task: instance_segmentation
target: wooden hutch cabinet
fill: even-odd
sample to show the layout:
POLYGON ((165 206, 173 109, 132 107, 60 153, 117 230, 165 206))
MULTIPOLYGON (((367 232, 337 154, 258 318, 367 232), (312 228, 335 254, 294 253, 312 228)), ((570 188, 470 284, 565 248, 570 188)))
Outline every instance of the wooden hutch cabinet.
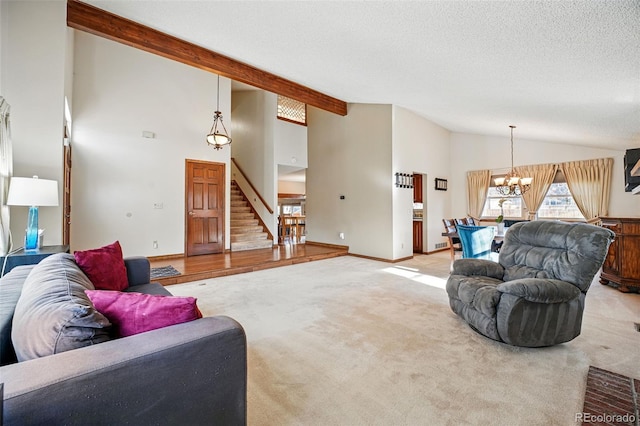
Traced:
POLYGON ((600 275, 600 283, 606 285, 610 283, 616 284, 621 292, 628 292, 633 289, 640 291, 640 218, 614 218, 606 217, 602 219, 602 226, 611 230, 616 234, 615 239, 611 244, 600 275))

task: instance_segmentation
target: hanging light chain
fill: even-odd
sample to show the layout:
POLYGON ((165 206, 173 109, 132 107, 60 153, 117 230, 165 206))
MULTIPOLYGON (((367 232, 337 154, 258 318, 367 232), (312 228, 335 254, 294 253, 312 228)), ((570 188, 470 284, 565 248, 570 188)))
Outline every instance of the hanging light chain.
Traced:
POLYGON ((510 125, 511 133, 510 143, 511 155, 511 170, 502 178, 496 178, 495 180, 496 190, 503 196, 519 196, 529 190, 531 185, 531 178, 520 178, 516 172, 514 166, 513 130, 517 126, 510 125))
POLYGON ((232 140, 228 135, 228 133, 224 124, 222 114, 219 107, 220 83, 220 74, 217 77, 217 87, 216 110, 214 114, 214 121, 210 131, 206 138, 208 144, 213 146, 217 150, 221 149, 225 145, 231 144, 232 140), (221 126, 223 131, 222 134, 218 129, 218 122, 221 126))

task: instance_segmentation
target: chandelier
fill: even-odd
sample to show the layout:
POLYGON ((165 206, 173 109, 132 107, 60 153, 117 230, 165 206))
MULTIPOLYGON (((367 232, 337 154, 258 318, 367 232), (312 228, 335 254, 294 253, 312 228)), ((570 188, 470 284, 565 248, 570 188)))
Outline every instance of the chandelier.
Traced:
POLYGON ((210 131, 206 138, 208 144, 213 146, 217 150, 221 149, 224 145, 228 145, 233 141, 228 135, 228 133, 223 123, 222 119, 222 114, 219 109, 219 83, 220 77, 218 74, 217 91, 217 105, 216 110, 214 114, 214 121, 210 131), (218 128, 218 125, 220 125, 222 129, 222 133, 218 128))
POLYGON ((503 196, 520 196, 530 189, 532 178, 528 177, 522 179, 515 171, 513 163, 513 129, 517 126, 510 125, 511 133, 511 170, 503 177, 496 178, 495 181, 496 190, 503 196))

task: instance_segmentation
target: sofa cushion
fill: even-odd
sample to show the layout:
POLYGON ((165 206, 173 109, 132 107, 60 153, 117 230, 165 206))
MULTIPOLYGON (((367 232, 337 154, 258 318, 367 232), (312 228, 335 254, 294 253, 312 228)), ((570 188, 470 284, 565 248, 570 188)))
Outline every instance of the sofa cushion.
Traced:
POLYGON ((12 322, 16 305, 21 293, 24 282, 34 266, 32 265, 16 266, 0 280, 0 366, 10 364, 17 361, 11 340, 11 332, 12 322))
POLYGON ((21 294, 16 306, 13 320, 12 339, 18 361, 41 357, 99 343, 109 340, 109 331, 110 323, 105 316, 95 310, 84 290, 93 290, 94 286, 76 264, 73 254, 59 253, 46 258, 33 268, 24 283, 21 294))
POLYGON ((91 281, 96 289, 122 291, 128 287, 128 282, 127 273, 120 244, 117 241, 109 245, 100 248, 82 251, 75 251, 74 255, 78 265, 91 281))
POLYGON ((85 291, 97 310, 106 316, 113 324, 115 333, 120 337, 124 337, 172 325, 191 321, 203 317, 197 306, 196 298, 145 294, 141 293, 91 290, 85 291))

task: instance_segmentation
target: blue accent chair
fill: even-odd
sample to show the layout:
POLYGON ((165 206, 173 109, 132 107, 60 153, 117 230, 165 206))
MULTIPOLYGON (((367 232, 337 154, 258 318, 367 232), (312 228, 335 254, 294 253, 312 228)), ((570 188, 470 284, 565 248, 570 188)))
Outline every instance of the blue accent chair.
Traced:
POLYGON ((491 249, 495 234, 496 228, 492 226, 480 226, 458 225, 457 230, 462 246, 463 258, 482 258, 497 261, 497 253, 493 253, 491 249))

